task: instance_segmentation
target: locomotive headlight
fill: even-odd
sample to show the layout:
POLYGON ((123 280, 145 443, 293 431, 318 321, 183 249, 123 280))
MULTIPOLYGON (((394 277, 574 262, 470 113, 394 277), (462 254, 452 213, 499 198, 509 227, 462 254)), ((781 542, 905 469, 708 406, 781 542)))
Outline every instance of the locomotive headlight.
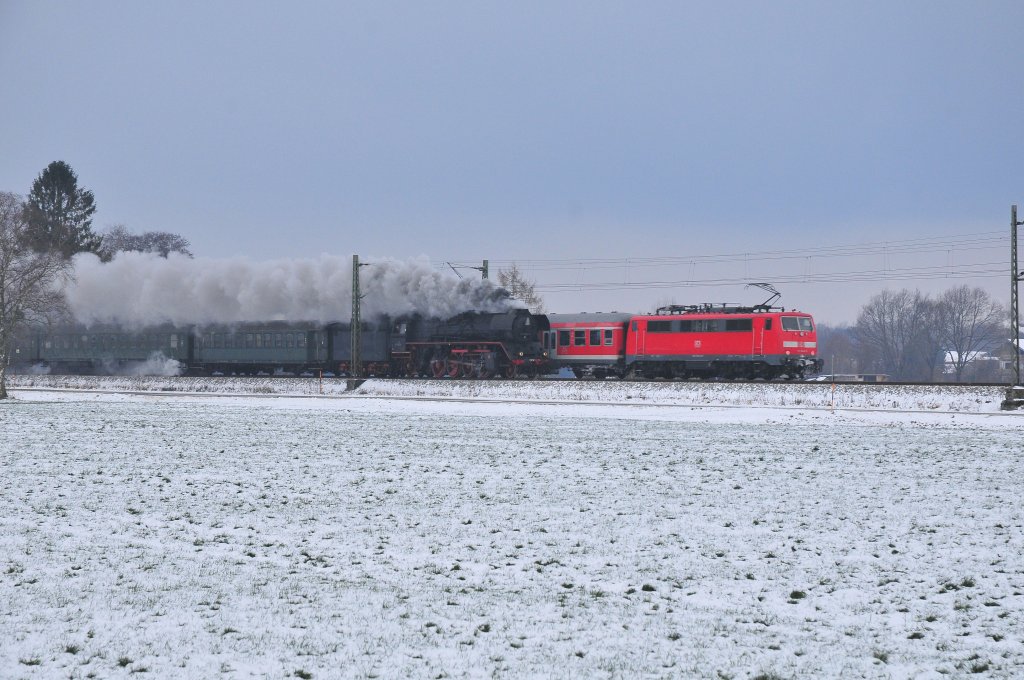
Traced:
POLYGON ((522 351, 521 350, 518 354, 519 357, 523 357, 524 356, 524 352, 522 351))
POLYGON ((543 351, 545 352, 542 352, 542 356, 545 358, 549 357, 548 356, 548 352, 547 351, 543 351))

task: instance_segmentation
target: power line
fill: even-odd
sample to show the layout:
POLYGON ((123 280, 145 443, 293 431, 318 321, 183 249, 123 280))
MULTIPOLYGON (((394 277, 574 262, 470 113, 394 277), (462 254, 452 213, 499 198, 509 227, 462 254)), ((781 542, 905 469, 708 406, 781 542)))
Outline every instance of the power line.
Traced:
MULTIPOLYGON (((981 278, 999 277, 1005 274, 1005 262, 990 262, 961 266, 951 269, 946 266, 922 267, 913 267, 882 270, 877 269, 813 274, 788 274, 771 276, 773 284, 800 283, 837 283, 882 281, 981 278)), ((620 282, 616 281, 536 284, 536 292, 556 292, 574 290, 616 290, 676 288, 749 284, 750 278, 745 276, 661 281, 620 282)))
MULTIPOLYGON (((517 260, 491 260, 498 265, 515 263, 522 269, 531 271, 586 270, 688 266, 704 264, 745 263, 815 258, 831 258, 940 253, 954 250, 958 253, 1003 248, 1005 236, 997 232, 977 232, 979 233, 911 239, 767 251, 741 252, 703 255, 610 258, 543 259, 517 260)), ((443 263, 435 266, 443 267, 448 265, 443 263)))

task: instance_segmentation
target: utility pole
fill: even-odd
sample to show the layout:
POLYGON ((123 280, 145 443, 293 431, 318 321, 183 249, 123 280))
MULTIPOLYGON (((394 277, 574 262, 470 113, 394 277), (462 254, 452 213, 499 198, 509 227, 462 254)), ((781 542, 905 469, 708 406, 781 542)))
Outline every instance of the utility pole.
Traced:
POLYGON ((1017 220, 1017 205, 1012 205, 1011 210, 1011 339, 1016 349, 1014 356, 1014 387, 1022 387, 1020 359, 1021 349, 1020 345, 1019 286, 1020 281, 1024 280, 1024 271, 1020 270, 1018 262, 1018 229, 1024 222, 1017 220))
POLYGON ((1019 284, 1024 278, 1024 272, 1020 268, 1018 262, 1018 229, 1024 222, 1017 219, 1017 205, 1011 205, 1011 228, 1011 295, 1010 309, 1011 319, 1010 330, 1014 367, 1014 381, 1007 391, 1006 400, 1000 405, 1003 410, 1011 410, 1024 407, 1024 387, 1021 380, 1021 354, 1020 321, 1019 284))
POLYGON ((352 378, 359 378, 362 372, 361 355, 361 327, 360 304, 362 297, 360 293, 360 283, 359 270, 361 266, 358 255, 353 255, 352 274, 352 306, 350 331, 351 339, 351 360, 350 373, 352 378))
POLYGON ((483 280, 489 280, 489 260, 484 259, 481 267, 482 277, 483 280))

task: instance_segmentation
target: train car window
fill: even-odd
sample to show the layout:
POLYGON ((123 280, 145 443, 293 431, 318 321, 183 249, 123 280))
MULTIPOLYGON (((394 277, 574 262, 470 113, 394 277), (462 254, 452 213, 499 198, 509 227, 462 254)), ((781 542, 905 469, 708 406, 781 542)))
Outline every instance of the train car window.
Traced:
POLYGON ((653 333, 664 333, 671 332, 671 321, 649 321, 647 325, 647 331, 653 333))
POLYGON ((586 337, 586 330, 573 330, 573 344, 576 346, 581 346, 585 345, 586 337))
POLYGON ((251 333, 245 333, 245 348, 252 348, 254 345, 254 335, 251 333))
POLYGON ((798 317, 799 320, 800 330, 805 331, 812 331, 813 327, 812 320, 807 317, 798 317))
POLYGON ((752 331, 752 319, 727 319, 726 324, 725 331, 745 331, 747 332, 752 331))
POLYGON ((796 331, 800 330, 799 321, 797 317, 787 317, 783 316, 785 317, 781 317, 782 325, 782 329, 785 331, 796 331))
POLYGON ((297 347, 302 348, 306 347, 306 338, 304 333, 300 333, 296 335, 297 347))
POLYGON ((604 332, 604 346, 613 346, 613 330, 607 328, 604 332))
POLYGON ((589 344, 592 346, 599 346, 601 343, 601 330, 591 330, 589 336, 589 344))
POLYGON ((559 330, 558 333, 558 342, 559 346, 564 347, 569 346, 570 342, 570 332, 567 330, 559 330))
POLYGON ((271 333, 263 333, 264 343, 264 348, 273 348, 271 333))
POLYGON ((224 348, 228 349, 233 347, 234 343, 233 342, 234 337, 232 333, 224 333, 224 348))
POLYGON ((274 346, 278 348, 283 347, 283 337, 282 333, 274 333, 274 346))
POLYGON ((286 348, 294 348, 295 344, 294 333, 286 333, 285 338, 286 348))
POLYGON ((263 348, 263 335, 257 332, 254 336, 254 348, 263 348))

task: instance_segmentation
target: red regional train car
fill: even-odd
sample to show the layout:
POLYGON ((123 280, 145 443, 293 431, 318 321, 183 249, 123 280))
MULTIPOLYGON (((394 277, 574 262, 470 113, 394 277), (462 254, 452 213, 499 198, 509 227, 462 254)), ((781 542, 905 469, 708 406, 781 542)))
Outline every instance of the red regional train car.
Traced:
POLYGON ((554 367, 571 369, 576 377, 592 376, 601 379, 610 376, 622 377, 623 371, 627 329, 634 314, 611 313, 573 314, 549 314, 550 331, 543 334, 543 347, 554 367))
POLYGON ((621 377, 795 379, 820 370, 821 361, 817 356, 817 335, 811 314, 762 306, 751 307, 699 305, 666 307, 651 315, 549 315, 551 329, 544 337, 545 347, 555 366, 571 368, 576 376, 621 377))

